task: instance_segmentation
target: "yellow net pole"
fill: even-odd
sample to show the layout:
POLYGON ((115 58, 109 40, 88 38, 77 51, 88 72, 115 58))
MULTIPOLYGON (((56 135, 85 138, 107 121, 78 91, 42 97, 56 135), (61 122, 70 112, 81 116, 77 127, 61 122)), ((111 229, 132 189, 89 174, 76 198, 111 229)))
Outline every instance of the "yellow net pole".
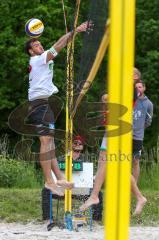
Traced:
MULTIPOLYGON (((127 122, 132 124, 132 120, 133 104, 132 105, 133 99, 133 77, 134 55, 134 44, 135 14, 135 0, 127 1, 125 0, 124 5, 125 3, 124 20, 124 37, 125 42, 123 45, 123 64, 122 68, 123 78, 123 84, 121 85, 122 89, 122 96, 121 100, 122 105, 126 106, 128 109, 127 113, 123 116, 123 120, 127 122)), ((131 186, 130 185, 131 165, 132 159, 131 160, 132 152, 132 133, 130 130, 129 134, 121 135, 121 142, 120 146, 121 150, 121 154, 126 157, 127 157, 124 161, 120 161, 120 178, 119 187, 120 191, 119 196, 119 210, 118 229, 119 227, 118 235, 118 239, 127 240, 129 235, 128 228, 129 228, 130 210, 130 190, 131 186)))
MULTIPOLYGON (((66 154, 65 159, 66 157, 66 167, 65 174, 66 178, 68 181, 72 181, 72 135, 73 129, 72 120, 70 117, 70 111, 73 99, 73 57, 73 52, 70 57, 71 45, 72 44, 69 44, 67 50, 67 63, 68 61, 67 70, 67 86, 66 105, 66 154)), ((72 212, 71 211, 72 201, 72 197, 71 190, 66 190, 65 193, 65 212, 68 211, 72 212)))
MULTIPOLYGON (((68 181, 72 181, 72 145, 73 127, 72 114, 71 114, 73 106, 73 79, 74 75, 73 73, 74 47, 74 43, 76 32, 76 28, 78 20, 80 4, 80 0, 77 0, 76 3, 76 11, 74 25, 72 41, 68 44, 67 53, 67 85, 66 104, 66 167, 65 174, 66 178, 68 181)), ((70 190, 66 190, 65 193, 65 212, 67 211, 71 212, 72 210, 72 191, 70 190)))
MULTIPOLYGON (((134 49, 134 26, 135 4, 135 0, 118 0, 120 1, 111 0, 110 5, 110 18, 111 22, 110 31, 110 42, 109 65, 109 72, 108 85, 109 99, 110 103, 115 103, 119 104, 119 107, 116 113, 117 118, 128 123, 132 124, 132 104, 133 82, 133 71, 134 49), (121 110, 120 105, 122 105, 126 106, 128 110, 121 118, 120 116, 121 110)), ((108 138, 107 165, 106 177, 105 202, 105 239, 110 240, 128 240, 129 213, 130 211, 130 187, 131 165, 132 132, 130 131, 126 134, 122 135, 125 126, 120 123, 122 122, 117 121, 119 128, 119 132, 118 136, 108 138), (110 156, 115 156, 115 159, 110 159, 110 156), (120 158, 124 156, 124 160, 120 158)), ((110 124, 114 119, 113 109, 110 106, 108 123, 110 124)), ((107 128, 109 136, 109 132, 113 128, 109 124, 107 128)))

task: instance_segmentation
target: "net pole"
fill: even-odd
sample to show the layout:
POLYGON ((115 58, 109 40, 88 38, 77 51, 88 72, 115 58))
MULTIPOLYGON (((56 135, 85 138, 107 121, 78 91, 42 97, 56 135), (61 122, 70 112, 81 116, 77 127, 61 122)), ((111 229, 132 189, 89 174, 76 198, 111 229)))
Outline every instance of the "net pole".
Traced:
MULTIPOLYGON (((118 136, 110 137, 108 137, 107 166, 106 176, 105 203, 104 217, 105 225, 105 239, 110 240, 128 240, 128 232, 130 208, 130 187, 131 165, 132 132, 122 135, 124 128, 119 119, 128 123, 132 124, 132 113, 133 73, 134 47, 134 26, 135 4, 134 0, 126 1, 128 0, 110 0, 110 19, 111 23, 110 32, 109 72, 108 85, 109 99, 110 103, 117 103, 119 107, 116 111, 116 114, 119 126, 119 132, 118 136), (120 117, 121 111, 120 105, 126 106, 128 110, 122 117, 120 117), (122 162, 119 153, 130 157, 122 162), (115 160, 110 158, 110 156, 115 156, 115 160)), ((107 130, 109 135, 109 131, 112 130, 112 126, 110 125, 114 118, 113 110, 110 106, 109 113, 107 130)))
MULTIPOLYGON (((76 0, 76 10, 74 24, 72 41, 68 44, 67 53, 67 84, 66 103, 66 155, 65 153, 66 165, 65 176, 68 181, 72 181, 72 146, 73 126, 72 116, 73 100, 73 81, 74 75, 73 71, 74 55, 74 43, 76 32, 76 28, 78 20, 80 4, 80 0, 76 0)), ((72 191, 70 190, 65 190, 65 212, 69 211, 70 213, 72 210, 72 191)))
MULTIPOLYGON (((72 181, 72 133, 73 131, 72 120, 70 117, 71 102, 73 98, 73 83, 72 85, 73 77, 73 58, 72 54, 70 57, 71 45, 72 44, 69 44, 67 50, 67 86, 66 105, 66 148, 65 157, 66 165, 65 174, 66 178, 68 181, 72 181)), ((65 190, 65 212, 68 211, 72 212, 71 211, 72 205, 72 195, 71 190, 65 190)))
MULTIPOLYGON (((135 21, 135 0, 125 1, 124 2, 124 10, 123 19, 124 23, 123 36, 123 61, 122 68, 123 82, 121 86, 122 96, 121 101, 122 105, 126 106, 128 109, 127 113, 123 116, 123 120, 131 124, 132 126, 133 100, 133 75, 134 57, 135 21)), ((130 194, 131 184, 130 180, 131 176, 132 151, 132 131, 130 131, 126 134, 121 136, 120 144, 121 154, 125 156, 125 160, 120 162, 120 175, 119 190, 120 188, 119 197, 119 208, 118 229, 118 236, 119 240, 127 240, 129 237, 130 212, 130 194)), ((123 130, 124 127, 122 126, 121 130, 123 130)))

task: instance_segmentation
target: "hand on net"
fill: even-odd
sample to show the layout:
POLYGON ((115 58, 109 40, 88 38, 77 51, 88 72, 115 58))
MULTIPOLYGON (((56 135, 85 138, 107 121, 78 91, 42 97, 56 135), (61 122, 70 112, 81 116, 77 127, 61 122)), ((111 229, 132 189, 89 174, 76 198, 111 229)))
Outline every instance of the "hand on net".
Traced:
POLYGON ((93 29, 94 25, 92 21, 90 20, 91 21, 87 21, 83 23, 77 27, 76 32, 79 32, 77 33, 82 32, 87 32, 85 31, 89 32, 94 30, 93 29))

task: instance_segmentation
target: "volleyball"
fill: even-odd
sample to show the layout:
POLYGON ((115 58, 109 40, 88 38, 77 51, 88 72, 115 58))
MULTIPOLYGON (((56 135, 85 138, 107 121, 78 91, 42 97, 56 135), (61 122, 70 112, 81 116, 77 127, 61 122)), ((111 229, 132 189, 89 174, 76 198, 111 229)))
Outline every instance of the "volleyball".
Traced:
POLYGON ((25 25, 25 30, 26 34, 30 36, 31 37, 35 37, 35 38, 40 36, 43 32, 44 28, 44 25, 42 21, 38 19, 34 18, 33 18, 29 20, 28 20, 25 25))

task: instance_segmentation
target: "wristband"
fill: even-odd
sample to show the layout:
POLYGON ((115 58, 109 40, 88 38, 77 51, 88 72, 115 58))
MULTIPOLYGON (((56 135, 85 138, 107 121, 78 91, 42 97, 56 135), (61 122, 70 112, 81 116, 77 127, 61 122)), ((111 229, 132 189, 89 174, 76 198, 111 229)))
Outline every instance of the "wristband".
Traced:
POLYGON ((52 53, 53 57, 55 57, 59 54, 58 53, 55 49, 56 48, 52 47, 48 50, 52 53))

